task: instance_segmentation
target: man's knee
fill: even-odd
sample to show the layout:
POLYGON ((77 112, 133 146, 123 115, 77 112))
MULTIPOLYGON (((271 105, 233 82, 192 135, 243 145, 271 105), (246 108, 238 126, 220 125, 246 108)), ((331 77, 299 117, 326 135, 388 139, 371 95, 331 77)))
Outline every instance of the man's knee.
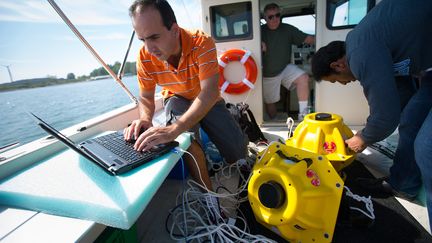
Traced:
POLYGON ((294 82, 296 85, 304 85, 309 86, 309 75, 305 73, 304 73, 297 78, 294 82))
POLYGON ((295 84, 297 90, 297 94, 299 101, 307 101, 309 96, 309 78, 308 74, 305 73, 296 79, 295 84))

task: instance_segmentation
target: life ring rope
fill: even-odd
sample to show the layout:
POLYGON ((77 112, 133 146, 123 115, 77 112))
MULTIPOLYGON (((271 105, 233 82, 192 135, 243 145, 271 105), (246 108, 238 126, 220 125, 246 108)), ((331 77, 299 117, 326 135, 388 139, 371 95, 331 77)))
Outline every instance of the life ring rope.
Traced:
POLYGON ((251 55, 251 51, 247 50, 249 51, 246 51, 246 52, 243 56, 240 61, 240 63, 244 65, 247 60, 250 56, 251 55))
POLYGON ((253 83, 248 80, 248 79, 245 78, 241 81, 251 89, 255 89, 253 88, 255 87, 253 83))
POLYGON ((223 62, 220 58, 218 61, 218 63, 219 65, 224 68, 227 66, 227 63, 223 62))
MULTIPOLYGON (((241 81, 251 89, 254 89, 255 86, 254 85, 252 82, 245 78, 241 81)), ((231 84, 227 79, 223 84, 220 89, 221 89, 222 93, 224 93, 230 84, 231 84)))
POLYGON ((229 81, 225 81, 221 87, 221 92, 224 93, 225 93, 225 92, 228 87, 230 83, 229 81))

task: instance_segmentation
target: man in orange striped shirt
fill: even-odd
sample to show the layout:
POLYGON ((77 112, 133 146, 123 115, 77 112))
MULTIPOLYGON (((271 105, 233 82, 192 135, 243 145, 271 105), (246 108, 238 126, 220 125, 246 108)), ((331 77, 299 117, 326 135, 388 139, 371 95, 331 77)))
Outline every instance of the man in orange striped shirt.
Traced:
MULTIPOLYGON (((196 130, 198 124, 205 131, 228 163, 233 163, 246 157, 246 145, 244 136, 239 126, 226 108, 218 88, 218 66, 216 48, 212 38, 199 31, 191 32, 181 28, 177 25, 174 13, 168 3, 163 0, 143 0, 134 2, 130 8, 132 23, 138 38, 144 42, 144 46, 140 51, 137 64, 137 73, 140 90, 140 119, 134 121, 125 131, 125 140, 136 138, 135 149, 140 151, 149 149, 155 145, 171 141, 185 131, 196 130), (169 124, 164 127, 152 127, 152 120, 155 109, 154 97, 156 84, 163 88, 164 108, 169 124), (141 129, 148 129, 141 134, 141 129)), ((194 140, 188 150, 197 159, 198 169, 190 155, 184 157, 193 178, 208 189, 212 190, 204 154, 200 144, 194 140)))

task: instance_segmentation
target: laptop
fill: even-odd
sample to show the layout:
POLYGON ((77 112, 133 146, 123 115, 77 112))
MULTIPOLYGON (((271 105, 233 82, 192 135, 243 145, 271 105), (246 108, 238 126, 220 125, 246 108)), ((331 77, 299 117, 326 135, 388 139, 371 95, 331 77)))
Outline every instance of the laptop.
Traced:
POLYGON ((122 131, 114 132, 94 138, 86 140, 78 144, 78 145, 37 116, 33 113, 29 112, 35 119, 38 125, 45 131, 59 140, 64 144, 86 158, 90 161, 95 163, 111 174, 116 175, 121 174, 155 159, 171 151, 180 144, 176 141, 174 141, 158 145, 147 151, 143 152, 139 152, 133 149, 134 141, 129 142, 124 140, 122 131))

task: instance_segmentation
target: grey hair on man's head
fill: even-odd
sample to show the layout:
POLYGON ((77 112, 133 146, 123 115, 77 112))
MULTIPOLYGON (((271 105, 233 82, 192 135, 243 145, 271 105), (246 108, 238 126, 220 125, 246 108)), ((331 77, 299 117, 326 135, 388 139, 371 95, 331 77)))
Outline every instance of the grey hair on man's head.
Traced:
POLYGON ((268 11, 266 10, 271 10, 275 9, 279 10, 280 9, 279 5, 278 5, 275 3, 271 3, 267 4, 264 8, 264 12, 268 11))

